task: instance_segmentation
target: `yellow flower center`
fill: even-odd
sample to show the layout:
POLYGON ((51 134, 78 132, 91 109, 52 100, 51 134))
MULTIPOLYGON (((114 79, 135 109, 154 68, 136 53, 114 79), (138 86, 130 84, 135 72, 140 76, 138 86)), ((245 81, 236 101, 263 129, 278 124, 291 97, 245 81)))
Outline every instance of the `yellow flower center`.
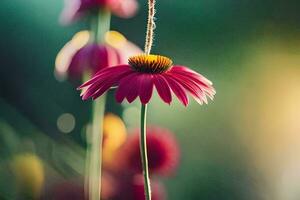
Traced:
POLYGON ((128 62, 131 67, 136 71, 146 73, 162 73, 166 71, 171 68, 172 64, 173 64, 172 60, 167 57, 158 55, 137 55, 139 56, 134 56, 129 58, 128 62))

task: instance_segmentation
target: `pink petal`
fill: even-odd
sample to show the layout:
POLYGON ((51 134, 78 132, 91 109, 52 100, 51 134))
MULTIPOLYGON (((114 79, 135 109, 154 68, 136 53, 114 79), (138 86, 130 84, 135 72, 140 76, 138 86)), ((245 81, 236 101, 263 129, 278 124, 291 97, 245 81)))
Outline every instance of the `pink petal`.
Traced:
POLYGON ((111 70, 97 76, 97 77, 92 78, 93 80, 89 86, 87 91, 86 91, 84 95, 88 98, 87 96, 93 96, 101 86, 107 82, 108 82, 112 79, 119 79, 119 77, 121 77, 125 74, 127 74, 131 72, 130 70, 125 70, 122 72, 116 73, 115 74, 113 70, 111 70))
POLYGON ((120 50, 110 46, 106 45, 98 45, 98 51, 95 52, 94 66, 97 66, 96 71, 101 70, 102 68, 119 65, 121 64, 125 64, 128 62, 121 62, 121 58, 120 60, 121 55, 119 54, 121 54, 120 50))
POLYGON ((172 100, 171 91, 169 86, 168 83, 164 77, 165 76, 158 75, 154 75, 153 77, 153 81, 159 95, 162 99, 165 102, 169 104, 170 104, 172 100))
POLYGON ((147 104, 150 100, 152 96, 153 90, 153 75, 151 74, 139 74, 140 78, 138 79, 137 86, 139 87, 138 94, 139 92, 139 97, 141 101, 142 104, 147 104))
POLYGON ((63 25, 67 25, 71 23, 77 16, 78 18, 77 13, 80 7, 80 0, 65 0, 65 5, 60 17, 60 21, 63 25))
POLYGON ((94 100, 100 96, 105 92, 111 88, 112 86, 117 85, 122 78, 127 76, 131 74, 129 73, 132 73, 132 71, 127 71, 127 72, 113 76, 113 75, 109 78, 111 79, 107 79, 98 91, 94 93, 92 97, 93 97, 93 101, 94 100))
POLYGON ((125 76, 133 72, 130 68, 127 68, 125 71, 124 67, 121 71, 121 69, 117 70, 121 73, 116 73, 115 74, 116 70, 102 70, 105 71, 101 74, 100 72, 95 79, 94 77, 93 80, 88 84, 82 87, 89 86, 86 91, 82 94, 82 99, 85 100, 91 97, 94 99, 95 99, 100 96, 105 92, 111 87, 114 85, 116 85, 119 81, 121 79, 125 76))
POLYGON ((170 73, 166 76, 169 76, 173 78, 175 80, 187 90, 191 95, 199 104, 203 104, 203 101, 207 103, 207 101, 205 97, 205 95, 199 86, 195 84, 190 80, 185 79, 177 74, 174 74, 170 73))
POLYGON ((206 87, 212 85, 212 82, 210 81, 202 75, 196 72, 184 67, 180 67, 176 66, 171 69, 171 71, 174 73, 188 76, 190 77, 194 80, 200 84, 201 84, 206 87))
POLYGON ((127 98, 128 102, 132 102, 137 96, 139 96, 142 103, 144 104, 148 103, 152 95, 153 89, 153 84, 152 75, 150 74, 132 73, 121 80, 119 84, 119 87, 116 93, 116 99, 119 103, 123 101, 125 97, 127 98))
POLYGON ((100 79, 102 77, 106 77, 106 75, 110 76, 112 75, 116 75, 128 72, 129 71, 131 71, 131 69, 129 65, 119 65, 117 66, 105 68, 96 73, 91 79, 80 86, 76 89, 81 89, 90 85, 94 83, 100 79))
POLYGON ((117 65, 105 68, 98 71, 93 77, 93 78, 104 73, 122 73, 124 71, 130 71, 128 70, 132 71, 130 66, 125 64, 121 65, 117 65))
POLYGON ((187 95, 183 87, 175 80, 172 77, 168 76, 164 76, 166 79, 170 87, 174 93, 180 101, 184 106, 187 106, 189 102, 187 95))
POLYGON ((87 100, 90 97, 97 93, 100 88, 104 86, 103 85, 107 82, 109 82, 106 80, 111 80, 111 77, 109 76, 104 76, 100 78, 96 82, 89 86, 87 90, 81 95, 83 100, 87 100))
POLYGON ((192 70, 182 66, 174 66, 170 71, 177 74, 186 76, 190 79, 191 79, 200 85, 204 86, 202 87, 201 87, 210 98, 213 99, 213 97, 216 93, 216 92, 212 85, 212 82, 210 81, 200 74, 192 70))
POLYGON ((184 74, 176 74, 176 77, 181 79, 185 81, 186 82, 188 82, 186 83, 194 86, 192 87, 200 88, 198 89, 202 91, 200 93, 204 95, 205 98, 205 95, 209 96, 211 100, 212 99, 213 101, 213 96, 215 95, 215 91, 213 87, 210 85, 206 85, 202 82, 200 82, 187 75, 183 73, 184 74))
POLYGON ((212 85, 212 82, 202 75, 193 70, 189 69, 189 68, 184 66, 180 66, 176 65, 177 66, 173 66, 171 70, 174 71, 181 73, 185 73, 183 72, 190 74, 192 76, 197 75, 195 76, 200 77, 200 79, 204 82, 209 85, 212 85))
POLYGON ((92 99, 94 100, 98 98, 100 96, 105 92, 111 88, 109 87, 111 87, 119 80, 115 79, 114 81, 112 80, 113 81, 109 81, 102 85, 97 92, 93 94, 92 99))
POLYGON ((216 93, 215 90, 212 85, 211 81, 210 81, 200 74, 194 71, 182 66, 174 66, 170 71, 171 73, 176 74, 176 76, 184 77, 184 79, 191 80, 196 83, 200 87, 202 91, 204 91, 207 96, 209 96, 213 101, 213 97, 216 93))
POLYGON ((111 47, 107 46, 101 45, 96 44, 96 47, 92 53, 92 54, 90 57, 90 61, 91 65, 93 68, 93 73, 95 73, 100 70, 109 66, 113 66, 119 63, 110 64, 110 60, 111 62, 110 55, 114 53, 111 47))
POLYGON ((139 77, 137 73, 133 72, 134 73, 130 74, 122 79, 119 84, 119 86, 116 92, 116 98, 117 102, 121 103, 124 99, 126 97, 129 103, 133 102, 136 98, 138 95, 138 87, 137 83, 139 81, 137 80, 139 77))

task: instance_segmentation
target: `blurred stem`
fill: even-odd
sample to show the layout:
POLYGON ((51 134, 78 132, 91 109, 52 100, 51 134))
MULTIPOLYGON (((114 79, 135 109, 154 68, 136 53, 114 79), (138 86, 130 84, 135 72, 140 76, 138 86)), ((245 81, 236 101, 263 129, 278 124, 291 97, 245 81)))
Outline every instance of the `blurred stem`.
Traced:
MULTIPOLYGON (((92 129, 91 136, 87 135, 88 146, 87 150, 86 163, 86 171, 85 186, 86 192, 90 200, 100 200, 101 196, 101 182, 102 160, 102 154, 103 132, 103 120, 105 112, 106 94, 100 96, 97 100, 93 101, 92 112, 92 129)), ((111 16, 110 12, 106 9, 100 9, 98 15, 93 17, 92 22, 92 31, 94 35, 93 41, 101 44, 105 42, 105 33, 110 30, 110 20, 111 16)))
POLYGON ((141 127, 140 133, 141 131, 140 140, 140 149, 143 171, 144 180, 144 184, 145 194, 146 200, 151 200, 151 193, 150 182, 148 164, 147 148, 146 137, 146 127, 147 109, 147 104, 142 104, 141 107, 141 120, 140 129, 141 127))
POLYGON ((92 30, 94 34, 93 41, 94 42, 98 42, 99 44, 103 44, 105 41, 105 36, 106 32, 110 30, 111 13, 110 12, 108 9, 100 9, 98 15, 99 16, 94 16, 92 19, 92 30))
MULTIPOLYGON (((85 174, 84 191, 87 198, 89 194, 89 174, 91 162, 91 139, 90 132, 88 132, 89 128, 88 127, 90 126, 87 126, 86 131, 86 140, 87 146, 86 150, 85 165, 85 174)), ((89 80, 91 77, 90 73, 87 70, 83 75, 82 81, 83 83, 89 80)))
POLYGON ((94 200, 100 200, 101 192, 101 179, 102 157, 102 153, 103 131, 103 121, 105 109, 106 94, 101 96, 97 99, 98 100, 93 101, 93 110, 92 131, 92 135, 90 139, 91 145, 89 173, 89 199, 94 200))

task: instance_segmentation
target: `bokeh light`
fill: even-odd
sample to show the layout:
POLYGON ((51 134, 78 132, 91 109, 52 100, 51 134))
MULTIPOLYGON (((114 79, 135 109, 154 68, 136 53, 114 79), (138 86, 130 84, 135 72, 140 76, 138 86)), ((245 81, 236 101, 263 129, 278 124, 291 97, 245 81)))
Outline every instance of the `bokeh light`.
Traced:
POLYGON ((11 162, 11 167, 16 180, 16 183, 19 191, 26 199, 26 196, 33 199, 41 197, 40 196, 44 185, 45 177, 44 170, 44 166, 41 160, 36 155, 29 153, 24 153, 22 154, 16 155, 11 162))
POLYGON ((57 128, 63 133, 68 133, 72 132, 75 127, 76 121, 75 122, 75 118, 72 114, 68 113, 63 113, 65 114, 60 115, 57 120, 57 128))

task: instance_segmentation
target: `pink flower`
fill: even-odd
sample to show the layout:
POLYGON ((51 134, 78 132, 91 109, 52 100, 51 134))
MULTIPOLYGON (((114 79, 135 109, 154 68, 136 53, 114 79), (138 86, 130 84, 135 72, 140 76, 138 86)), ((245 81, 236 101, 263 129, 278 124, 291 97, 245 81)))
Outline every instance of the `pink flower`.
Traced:
POLYGON ((79 185, 78 183, 74 182, 63 182, 56 184, 50 191, 46 192, 45 196, 41 199, 50 200, 64 200, 68 199, 77 200, 85 200, 84 188, 83 185, 79 185))
MULTIPOLYGON (((172 133, 165 129, 157 128, 148 128, 147 133, 147 141, 148 163, 149 169, 151 173, 155 174, 168 175, 174 172, 178 165, 179 161, 179 148, 175 138, 172 133)), ((142 168, 141 163, 139 143, 139 131, 135 131, 135 132, 129 135, 127 141, 119 151, 119 155, 122 168, 125 167, 125 169, 131 171, 135 173, 142 173, 142 168)))
POLYGON ((129 103, 133 102, 138 97, 138 95, 142 104, 147 104, 151 99, 154 87, 155 87, 159 95, 164 102, 170 104, 172 100, 172 93, 174 93, 182 104, 186 106, 188 105, 189 101, 187 94, 188 93, 200 104, 207 103, 207 97, 213 99, 215 92, 211 81, 210 81, 200 74, 183 66, 173 65, 172 60, 166 57, 158 55, 140 55, 129 58, 129 64, 125 65, 119 65, 114 67, 103 69, 96 73, 94 77, 79 87, 79 89, 88 88, 82 94, 82 99, 86 100, 89 98, 95 99, 114 86, 118 87, 115 95, 117 102, 121 102, 126 98, 129 103))
POLYGON ((63 24, 67 24, 87 14, 88 13, 92 14, 95 13, 101 8, 110 10, 112 13, 120 17, 124 18, 128 18, 133 16, 136 12, 138 8, 138 4, 136 0, 65 0, 65 6, 61 16, 61 21, 63 24))
POLYGON ((74 55, 69 66, 68 71, 68 75, 71 77, 76 78, 80 78, 83 74, 83 72, 90 71, 91 74, 95 74, 97 71, 109 66, 113 66, 122 63, 121 60, 120 52, 118 52, 118 50, 107 45, 99 45, 95 43, 91 44, 88 44, 82 48, 77 51, 74 55))
MULTIPOLYGON (((46 200, 87 200, 89 199, 87 195, 84 191, 84 184, 79 181, 62 181, 64 182, 59 182, 52 185, 50 189, 47 189, 43 195, 41 199, 46 200)), ((115 196, 117 191, 116 189, 118 186, 118 180, 114 180, 116 179, 110 174, 106 172, 105 171, 102 175, 101 179, 102 183, 101 194, 101 199, 111 199, 111 197, 115 196)))
MULTIPOLYGON (((115 196, 111 197, 112 200, 144 200, 145 198, 144 191, 144 187, 143 176, 139 174, 137 175, 123 177, 123 179, 119 177, 119 181, 120 181, 118 189, 118 191, 115 195, 115 196)), ((166 192, 164 187, 160 182, 156 180, 152 180, 151 184, 152 188, 152 200, 165 200, 166 198, 166 192)))
MULTIPOLYGON (((133 196, 132 200, 144 200, 145 198, 144 182, 143 179, 142 175, 137 175, 134 177, 133 184, 133 190, 132 188, 133 196)), ((165 200, 166 198, 166 194, 165 190, 163 186, 160 182, 154 180, 153 182, 152 180, 152 200, 165 200)))
POLYGON ((81 31, 74 36, 72 40, 67 43, 59 53, 56 60, 56 64, 55 73, 58 79, 65 79, 66 77, 70 77, 74 79, 78 79, 82 78, 83 74, 87 72, 91 73, 93 76, 97 71, 107 67, 127 63, 128 58, 133 55, 142 51, 139 48, 131 42, 126 39, 123 35, 115 31, 110 31, 105 34, 105 44, 88 43, 91 34, 87 31, 81 31))

